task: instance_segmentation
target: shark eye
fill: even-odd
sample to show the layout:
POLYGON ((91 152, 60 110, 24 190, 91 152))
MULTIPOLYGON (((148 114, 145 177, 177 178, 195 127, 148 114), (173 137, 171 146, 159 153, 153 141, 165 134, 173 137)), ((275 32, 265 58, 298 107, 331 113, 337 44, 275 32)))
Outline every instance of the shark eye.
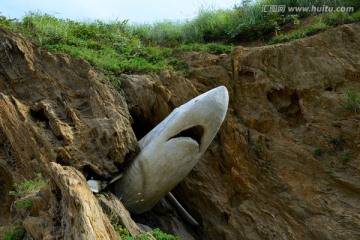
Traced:
POLYGON ((200 126, 201 125, 197 125, 190 128, 184 130, 174 136, 170 138, 169 137, 169 141, 171 139, 183 137, 189 137, 196 141, 199 145, 201 145, 201 141, 205 131, 204 127, 200 126))

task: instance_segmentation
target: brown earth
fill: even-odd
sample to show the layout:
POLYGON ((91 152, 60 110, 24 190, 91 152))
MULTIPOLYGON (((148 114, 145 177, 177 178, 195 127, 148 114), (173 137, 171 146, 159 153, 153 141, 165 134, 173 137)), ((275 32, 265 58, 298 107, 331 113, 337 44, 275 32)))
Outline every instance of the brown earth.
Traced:
MULTIPOLYGON (((216 138, 192 172, 173 192, 179 200, 200 223, 200 227, 191 227, 181 219, 167 202, 163 201, 149 213, 133 218, 152 227, 157 225, 186 239, 360 239, 360 115, 344 108, 348 91, 360 92, 360 24, 351 24, 332 29, 314 36, 279 45, 249 48, 238 47, 228 56, 217 56, 204 53, 183 53, 177 57, 188 65, 188 76, 183 77, 166 70, 158 75, 121 75, 125 98, 111 87, 82 60, 50 54, 34 46, 20 36, 4 31, 0 31, 0 149, 0 189, 2 196, 11 189, 12 184, 41 172, 48 181, 45 188, 35 194, 33 207, 26 211, 10 207, 14 199, 2 198, 0 223, 17 218, 22 218, 28 239, 115 239, 110 220, 119 219, 125 211, 118 200, 116 204, 108 203, 109 195, 98 197, 104 210, 90 192, 81 173, 87 178, 109 178, 129 162, 137 152, 137 143, 134 133, 140 138, 178 106, 199 94, 220 85, 224 85, 229 89, 230 99, 228 114, 216 138), (118 212, 115 217, 107 217, 111 211, 118 212)), ((126 215, 121 222, 136 234, 140 231, 126 215)))

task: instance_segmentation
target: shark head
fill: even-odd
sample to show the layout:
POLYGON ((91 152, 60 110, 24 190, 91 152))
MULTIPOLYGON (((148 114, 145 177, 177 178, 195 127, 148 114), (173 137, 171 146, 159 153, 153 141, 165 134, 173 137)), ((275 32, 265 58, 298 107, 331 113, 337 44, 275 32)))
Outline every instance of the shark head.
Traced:
POLYGON ((139 142, 141 151, 119 181, 114 184, 115 194, 121 199, 128 210, 134 213, 142 213, 149 210, 172 189, 188 175, 212 141, 219 129, 226 115, 229 100, 227 88, 221 86, 202 94, 177 108, 166 118, 145 136, 139 142))

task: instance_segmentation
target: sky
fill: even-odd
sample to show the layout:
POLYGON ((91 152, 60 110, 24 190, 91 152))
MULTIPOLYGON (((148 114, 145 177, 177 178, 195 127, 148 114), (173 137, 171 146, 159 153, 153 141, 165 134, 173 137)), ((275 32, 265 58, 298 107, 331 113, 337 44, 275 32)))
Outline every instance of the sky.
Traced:
POLYGON ((29 11, 45 13, 53 15, 59 18, 75 20, 93 20, 97 19, 104 20, 128 20, 132 23, 150 23, 165 20, 180 20, 191 19, 197 15, 198 11, 202 8, 219 8, 224 9, 231 8, 241 0, 151 0, 72 0, 62 0, 58 1, 40 0, 0 0, 0 14, 7 17, 20 19, 29 11))

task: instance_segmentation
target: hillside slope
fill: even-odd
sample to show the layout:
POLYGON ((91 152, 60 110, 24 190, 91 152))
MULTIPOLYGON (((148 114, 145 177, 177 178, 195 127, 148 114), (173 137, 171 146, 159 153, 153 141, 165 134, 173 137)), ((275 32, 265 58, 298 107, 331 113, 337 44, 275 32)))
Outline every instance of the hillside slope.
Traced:
POLYGON ((6 196, 14 183, 29 179, 41 172, 47 182, 40 191, 15 198, 3 197, 0 210, 1 214, 0 225, 12 220, 21 219, 28 236, 37 239, 116 239, 115 232, 95 197, 89 192, 82 174, 87 178, 108 178, 126 166, 138 152, 135 134, 140 138, 170 113, 176 107, 197 95, 219 85, 225 85, 231 94, 228 114, 216 138, 193 171, 173 192, 200 223, 199 228, 191 228, 167 206, 163 203, 144 216, 134 216, 149 225, 159 225, 165 230, 179 235, 202 239, 358 239, 360 231, 360 114, 345 108, 348 92, 360 93, 360 24, 351 24, 332 29, 314 36, 279 45, 250 48, 237 47, 230 55, 217 56, 198 52, 182 53, 177 57, 187 64, 189 74, 186 78, 166 70, 158 75, 121 75, 121 86, 125 97, 101 80, 102 76, 94 72, 85 61, 51 54, 35 47, 23 38, 4 30, 0 31, 0 93, 0 148, 0 186, 1 196, 6 196), (31 199, 32 205, 28 208, 14 207, 21 198, 31 199))

